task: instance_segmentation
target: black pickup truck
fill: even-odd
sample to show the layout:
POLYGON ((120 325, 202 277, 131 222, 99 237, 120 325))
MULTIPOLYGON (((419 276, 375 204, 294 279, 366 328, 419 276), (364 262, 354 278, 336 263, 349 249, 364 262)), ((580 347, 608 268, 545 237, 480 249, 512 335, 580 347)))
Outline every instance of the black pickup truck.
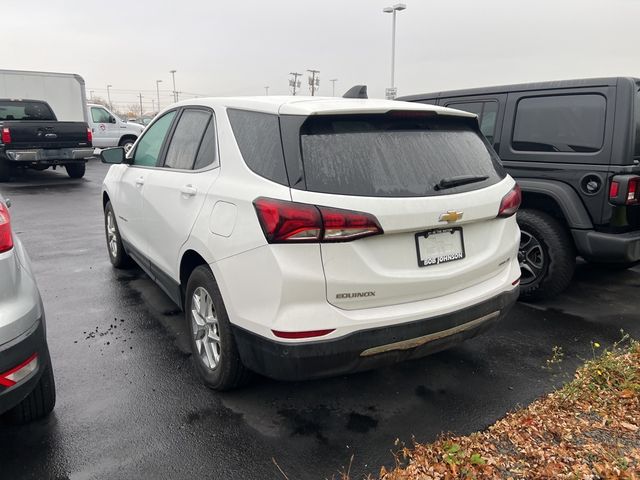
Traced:
POLYGON ((80 178, 84 176, 87 159, 93 155, 91 130, 85 122, 58 121, 51 107, 45 101, 31 100, 0 99, 0 182, 8 182, 16 168, 30 168, 38 170, 64 165, 69 176, 73 178, 80 178))

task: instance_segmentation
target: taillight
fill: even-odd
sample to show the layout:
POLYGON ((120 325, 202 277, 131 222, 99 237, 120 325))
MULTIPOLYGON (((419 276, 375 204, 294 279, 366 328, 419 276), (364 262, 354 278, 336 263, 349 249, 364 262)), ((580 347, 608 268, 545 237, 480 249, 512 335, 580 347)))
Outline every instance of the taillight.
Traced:
POLYGON ((515 214, 518 210, 521 204, 522 197, 521 189, 517 183, 510 192, 508 192, 503 198, 501 202, 498 214, 498 217, 509 217, 515 214))
POLYGON ((617 175, 612 180, 609 192, 609 199, 612 204, 617 205, 633 205, 640 204, 640 176, 634 175, 617 175))
POLYGON ((91 146, 92 142, 92 132, 91 128, 87 128, 87 141, 91 146))
POLYGON ((256 212, 266 238, 269 243, 293 243, 342 242, 384 233, 375 217, 366 213, 292 202, 261 197, 254 201, 256 212))
POLYGON ((38 354, 35 353, 26 360, 12 369, 0 374, 0 385, 7 387, 12 387, 26 378, 38 368, 38 354))
POLYGON ((8 144, 12 142, 10 130, 8 127, 3 127, 1 133, 0 139, 2 144, 8 144))
POLYGON ((9 213, 6 207, 3 203, 0 203, 0 253, 5 252, 13 248, 13 240, 11 228, 10 217, 9 213))

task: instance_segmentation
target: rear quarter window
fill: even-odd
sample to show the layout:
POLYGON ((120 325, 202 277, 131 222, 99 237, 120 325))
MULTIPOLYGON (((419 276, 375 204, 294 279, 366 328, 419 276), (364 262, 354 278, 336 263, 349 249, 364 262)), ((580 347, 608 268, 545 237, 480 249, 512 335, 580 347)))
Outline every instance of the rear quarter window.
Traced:
POLYGON ((228 108, 227 112, 236 141, 246 165, 255 173, 265 178, 284 185, 288 185, 281 140, 279 119, 277 115, 228 108))
POLYGON ((506 176, 496 154, 486 140, 478 133, 476 119, 430 114, 426 115, 412 113, 407 116, 391 114, 366 115, 312 116, 301 127, 301 147, 307 190, 325 193, 380 197, 411 197, 432 196, 474 190, 496 183, 506 176), (486 181, 440 190, 436 186, 441 180, 466 175, 486 177, 486 181))

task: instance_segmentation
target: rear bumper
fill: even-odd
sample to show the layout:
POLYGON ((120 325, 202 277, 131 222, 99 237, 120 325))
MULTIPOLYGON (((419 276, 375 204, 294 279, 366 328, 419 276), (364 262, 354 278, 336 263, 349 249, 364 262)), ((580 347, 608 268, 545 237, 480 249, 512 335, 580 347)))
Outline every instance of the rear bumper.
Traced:
POLYGON ((578 251, 585 259, 600 262, 625 263, 640 261, 640 231, 631 232, 620 234, 604 233, 591 230, 573 230, 572 233, 578 251))
POLYGON ((50 149, 27 149, 7 150, 4 152, 7 159, 8 160, 19 164, 32 162, 57 164, 55 163, 65 163, 71 161, 82 161, 93 156, 94 147, 88 147, 86 148, 72 148, 50 149))
POLYGON ((7 344, 0 346, 0 373, 5 372, 19 365, 35 353, 38 355, 38 367, 31 375, 19 383, 9 388, 0 385, 0 414, 4 413, 17 405, 33 391, 49 362, 49 354, 45 336, 44 317, 37 321, 35 325, 22 335, 7 344))
POLYGON ((235 339, 243 362, 249 369, 266 376, 281 380, 301 380, 342 374, 371 369, 412 358, 418 358, 447 348, 479 334, 504 317, 519 297, 519 287, 467 308, 451 313, 402 324, 358 331, 337 339, 300 343, 287 343, 274 341, 234 325, 235 339))

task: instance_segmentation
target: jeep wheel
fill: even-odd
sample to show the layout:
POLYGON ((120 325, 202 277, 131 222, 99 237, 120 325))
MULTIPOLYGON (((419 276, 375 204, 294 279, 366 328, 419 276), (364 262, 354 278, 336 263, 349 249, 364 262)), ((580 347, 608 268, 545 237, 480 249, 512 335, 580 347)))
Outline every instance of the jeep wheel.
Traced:
POLYGON ((226 310, 219 289, 211 271, 207 266, 199 266, 192 272, 187 284, 185 302, 185 318, 190 336, 190 342, 193 360, 199 374, 206 386, 218 391, 233 389, 246 383, 250 377, 251 372, 245 368, 241 361, 235 342, 226 310))
POLYGON ((7 161, 0 160, 0 182, 9 182, 11 178, 12 169, 10 163, 7 161))
POLYGON ((77 163, 69 164, 65 165, 66 170, 69 177, 74 178, 82 178, 85 174, 86 169, 86 165, 83 161, 82 163, 77 163))
POLYGON ((575 252, 573 244, 568 232, 558 220, 543 212, 525 209, 517 213, 517 220, 521 230, 521 240, 518 255, 521 271, 521 296, 528 300, 535 300, 551 298, 563 292, 568 286, 572 278, 575 267, 575 252))

